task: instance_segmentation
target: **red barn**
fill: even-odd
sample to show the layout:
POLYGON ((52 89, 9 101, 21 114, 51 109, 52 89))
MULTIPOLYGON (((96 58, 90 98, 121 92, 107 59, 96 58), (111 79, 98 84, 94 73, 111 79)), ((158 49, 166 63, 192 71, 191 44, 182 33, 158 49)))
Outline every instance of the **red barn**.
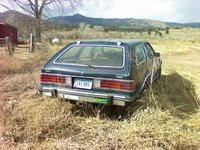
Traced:
POLYGON ((11 25, 1 22, 0 23, 0 38, 4 38, 8 36, 8 38, 9 36, 13 45, 17 45, 18 43, 17 27, 15 27, 11 25))

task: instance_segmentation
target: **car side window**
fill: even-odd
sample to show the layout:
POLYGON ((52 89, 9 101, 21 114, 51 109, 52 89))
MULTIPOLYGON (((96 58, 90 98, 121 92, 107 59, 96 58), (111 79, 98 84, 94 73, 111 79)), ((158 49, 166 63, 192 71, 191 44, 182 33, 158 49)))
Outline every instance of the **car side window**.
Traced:
POLYGON ((136 60, 137 64, 140 64, 146 60, 144 52, 142 45, 138 45, 140 46, 136 46, 135 48, 136 60))
POLYGON ((145 46, 144 50, 145 48, 145 54, 146 52, 147 59, 152 59, 154 57, 154 53, 155 53, 152 47, 149 43, 144 43, 144 48, 145 46))

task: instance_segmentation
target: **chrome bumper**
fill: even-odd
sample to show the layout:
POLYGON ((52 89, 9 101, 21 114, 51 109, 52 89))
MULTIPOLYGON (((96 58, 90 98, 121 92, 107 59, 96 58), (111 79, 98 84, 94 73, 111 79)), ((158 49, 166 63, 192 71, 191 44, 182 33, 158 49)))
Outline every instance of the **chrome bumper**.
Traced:
POLYGON ((124 96, 112 94, 114 95, 112 95, 101 93, 96 93, 88 91, 78 91, 69 89, 59 88, 54 89, 52 88, 46 87, 42 87, 40 90, 41 94, 44 95, 52 97, 55 97, 53 96, 60 98, 74 101, 81 102, 98 103, 96 100, 98 99, 96 98, 103 98, 108 100, 108 105, 112 105, 125 106, 126 102, 126 101, 129 102, 132 100, 127 100, 128 99, 124 96))

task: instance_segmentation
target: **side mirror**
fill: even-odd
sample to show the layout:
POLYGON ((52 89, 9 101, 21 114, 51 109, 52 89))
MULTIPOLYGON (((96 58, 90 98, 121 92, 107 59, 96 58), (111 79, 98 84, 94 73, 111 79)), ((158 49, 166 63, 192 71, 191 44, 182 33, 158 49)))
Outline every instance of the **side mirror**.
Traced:
POLYGON ((159 57, 160 57, 160 53, 155 53, 154 56, 159 57))

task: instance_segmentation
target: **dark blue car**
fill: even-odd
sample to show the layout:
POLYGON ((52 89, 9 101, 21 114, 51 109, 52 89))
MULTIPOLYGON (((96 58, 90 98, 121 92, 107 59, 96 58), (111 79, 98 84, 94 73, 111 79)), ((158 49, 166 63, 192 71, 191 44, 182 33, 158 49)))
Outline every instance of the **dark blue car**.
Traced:
POLYGON ((80 41, 71 43, 62 49, 51 58, 44 66, 41 71, 41 81, 40 90, 41 94, 48 96, 56 97, 68 100, 73 103, 93 103, 124 106, 135 100, 144 88, 146 84, 150 83, 161 76, 161 66, 162 62, 160 58, 160 54, 155 52, 151 45, 147 41, 125 40, 93 40, 91 41, 80 41))

